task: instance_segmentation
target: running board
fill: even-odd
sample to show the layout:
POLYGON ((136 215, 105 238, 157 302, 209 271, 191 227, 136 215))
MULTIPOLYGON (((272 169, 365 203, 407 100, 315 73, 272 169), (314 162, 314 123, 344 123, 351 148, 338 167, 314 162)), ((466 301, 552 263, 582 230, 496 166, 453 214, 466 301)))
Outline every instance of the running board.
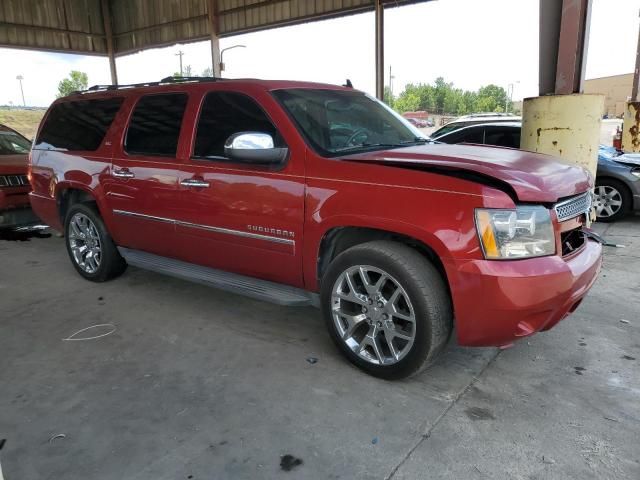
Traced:
POLYGON ((210 286, 233 293, 280 305, 291 306, 319 306, 319 295, 305 290, 277 283, 214 269, 148 253, 136 250, 118 247, 119 252, 129 265, 210 286))

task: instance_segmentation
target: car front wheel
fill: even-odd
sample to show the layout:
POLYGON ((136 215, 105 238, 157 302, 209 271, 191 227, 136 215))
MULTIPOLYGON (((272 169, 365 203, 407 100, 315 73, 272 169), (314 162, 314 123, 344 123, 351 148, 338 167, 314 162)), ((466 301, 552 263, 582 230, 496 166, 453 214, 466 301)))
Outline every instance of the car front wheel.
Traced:
POLYGON ((321 298, 325 320, 333 341, 351 362, 368 373, 386 379, 404 378, 419 372, 431 363, 445 346, 450 336, 452 328, 452 311, 448 292, 442 276, 425 257, 410 247, 392 241, 373 241, 350 248, 336 257, 329 267, 323 280, 321 298))
POLYGON ((594 206, 596 213, 597 220, 603 222, 612 222, 623 218, 629 211, 631 207, 632 199, 628 190, 622 182, 614 179, 605 178, 596 180, 594 206))

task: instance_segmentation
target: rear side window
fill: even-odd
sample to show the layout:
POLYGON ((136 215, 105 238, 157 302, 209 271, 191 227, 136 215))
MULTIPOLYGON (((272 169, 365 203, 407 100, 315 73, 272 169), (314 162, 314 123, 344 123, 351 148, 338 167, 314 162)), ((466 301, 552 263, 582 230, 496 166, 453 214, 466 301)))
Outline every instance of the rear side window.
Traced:
POLYGON ((503 129, 495 128, 497 129, 487 130, 485 138, 485 143, 489 145, 493 145, 514 148, 520 148, 520 129, 503 129))
POLYGON ((259 105, 251 98, 243 94, 231 92, 211 92, 206 95, 198 122, 194 153, 195 158, 205 158, 224 159, 224 145, 227 139, 233 134, 248 131, 266 133, 272 136, 276 147, 284 146, 284 142, 279 136, 276 129, 259 105))
POLYGON ((125 143, 125 151, 129 153, 158 156, 176 156, 181 126, 184 113, 188 98, 187 94, 181 93, 150 95, 141 97, 134 108, 128 128, 125 143))
POLYGON ((47 117, 35 144, 35 149, 55 149, 75 151, 94 151, 98 149, 104 138, 123 101, 123 98, 102 99, 75 101, 59 103, 53 106, 47 117))

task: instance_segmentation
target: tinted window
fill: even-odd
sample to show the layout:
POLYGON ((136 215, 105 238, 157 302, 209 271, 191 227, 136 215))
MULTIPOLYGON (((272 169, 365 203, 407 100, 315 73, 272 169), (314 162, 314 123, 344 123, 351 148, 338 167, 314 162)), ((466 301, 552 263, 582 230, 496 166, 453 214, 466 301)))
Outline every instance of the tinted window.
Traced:
POLYGON ((99 147, 122 103, 122 97, 97 100, 88 100, 65 102, 54 105, 48 115, 39 135, 34 148, 39 149, 57 149, 83 151, 94 151, 99 147))
POLYGON ((520 148, 520 128, 501 128, 497 127, 486 131, 485 144, 515 148, 520 148))
POLYGON ((461 131, 461 138, 458 143, 471 143, 480 144, 484 143, 484 128, 469 128, 461 131))
POLYGON ((274 143, 276 147, 284 146, 274 126, 261 108, 254 100, 243 94, 228 92, 210 92, 205 98, 198 123, 194 152, 194 156, 200 158, 224 158, 224 145, 227 139, 235 133, 251 131, 270 134, 274 139, 274 143))
POLYGON ((12 131, 0 130, 0 155, 25 154, 29 152, 31 145, 28 140, 17 133, 12 131))
POLYGON ((185 93, 149 95, 140 98, 135 107, 128 128, 125 143, 125 150, 129 153, 164 156, 176 156, 182 120, 188 97, 185 93))
POLYGON ((437 138, 436 140, 442 142, 450 144, 454 144, 466 142, 467 143, 474 143, 483 144, 483 128, 465 128, 448 134, 442 137, 437 138))

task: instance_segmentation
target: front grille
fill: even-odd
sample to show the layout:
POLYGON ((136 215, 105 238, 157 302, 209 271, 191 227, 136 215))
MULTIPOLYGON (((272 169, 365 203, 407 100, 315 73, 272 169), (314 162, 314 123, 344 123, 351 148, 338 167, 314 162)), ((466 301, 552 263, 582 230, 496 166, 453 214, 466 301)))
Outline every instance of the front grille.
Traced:
POLYGON ((555 211, 559 221, 562 222, 586 213, 591 209, 591 192, 587 192, 564 201, 560 202, 554 206, 555 211))
POLYGON ((3 175, 5 176, 0 175, 0 187, 13 187, 30 186, 30 184, 27 175, 15 174, 17 175, 3 175))
POLYGON ((581 227, 576 229, 561 233, 562 253, 563 257, 571 254, 577 251, 584 245, 586 241, 586 237, 581 227))

